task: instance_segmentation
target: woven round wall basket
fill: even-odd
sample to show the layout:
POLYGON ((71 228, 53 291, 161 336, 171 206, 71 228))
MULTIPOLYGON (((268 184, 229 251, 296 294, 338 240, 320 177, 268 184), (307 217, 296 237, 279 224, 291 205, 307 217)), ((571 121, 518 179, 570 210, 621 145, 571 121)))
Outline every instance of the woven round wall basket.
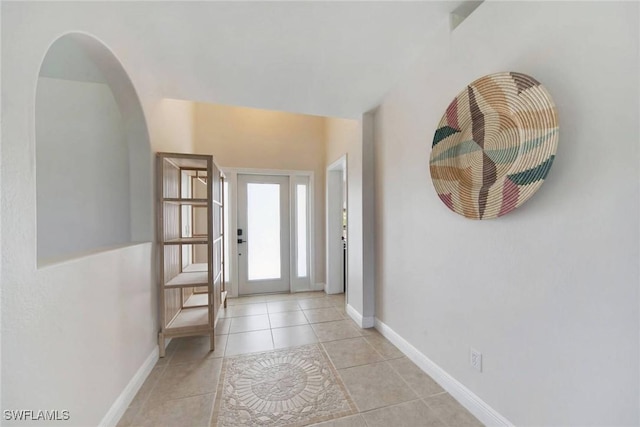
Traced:
POLYGON ((440 198, 449 209, 468 218, 477 219, 491 219, 507 214, 530 198, 542 184, 553 162, 557 148, 559 131, 556 109, 549 92, 537 81, 530 76, 513 72, 502 72, 483 77, 470 84, 449 105, 435 132, 430 159, 430 171, 434 186, 440 198))

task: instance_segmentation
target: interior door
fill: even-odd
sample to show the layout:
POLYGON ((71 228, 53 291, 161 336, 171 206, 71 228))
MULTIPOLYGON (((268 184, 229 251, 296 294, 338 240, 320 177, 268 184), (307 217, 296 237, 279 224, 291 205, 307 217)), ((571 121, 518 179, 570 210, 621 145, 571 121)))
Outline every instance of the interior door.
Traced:
POLYGON ((288 292, 290 288, 290 240, 289 177, 283 176, 238 174, 238 216, 237 227, 239 282, 239 295, 260 293, 288 292))

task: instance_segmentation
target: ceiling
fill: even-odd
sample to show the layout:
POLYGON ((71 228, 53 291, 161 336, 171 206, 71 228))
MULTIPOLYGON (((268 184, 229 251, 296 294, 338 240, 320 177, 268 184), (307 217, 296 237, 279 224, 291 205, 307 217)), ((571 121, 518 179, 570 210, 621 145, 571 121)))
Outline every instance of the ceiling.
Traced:
POLYGON ((433 29, 448 24, 449 14, 463 1, 429 2, 319 2, 139 2, 134 6, 120 3, 119 25, 128 32, 129 48, 139 53, 149 75, 153 75, 158 94, 165 97, 213 103, 244 106, 316 115, 354 118, 375 107, 411 64, 423 53, 433 29))

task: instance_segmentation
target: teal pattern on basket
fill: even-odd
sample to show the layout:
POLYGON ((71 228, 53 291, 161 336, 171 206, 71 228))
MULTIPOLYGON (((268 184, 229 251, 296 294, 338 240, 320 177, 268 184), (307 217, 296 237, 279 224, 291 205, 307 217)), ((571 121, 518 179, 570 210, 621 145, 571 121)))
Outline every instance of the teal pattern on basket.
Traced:
POLYGON ((452 157, 455 157, 476 151, 481 150, 481 148, 475 141, 471 140, 462 142, 455 146, 450 148, 442 153, 433 160, 435 161, 440 160, 452 157))
POLYGON ((514 183, 521 186, 528 185, 540 180, 544 180, 546 177, 551 167, 555 157, 555 155, 551 155, 548 159, 539 165, 531 169, 513 174, 508 175, 508 178, 514 183))
POLYGON ((430 159, 430 171, 433 184, 442 202, 450 209, 468 218, 487 219, 499 217, 520 206, 536 192, 547 176, 555 158, 559 134, 558 120, 555 106, 548 91, 535 79, 522 73, 502 72, 483 77, 471 83, 448 106, 434 134, 430 159))
POLYGON ((438 129, 435 134, 434 137, 433 141, 432 146, 434 146, 444 139, 453 134, 460 132, 459 130, 449 126, 445 126, 438 129))

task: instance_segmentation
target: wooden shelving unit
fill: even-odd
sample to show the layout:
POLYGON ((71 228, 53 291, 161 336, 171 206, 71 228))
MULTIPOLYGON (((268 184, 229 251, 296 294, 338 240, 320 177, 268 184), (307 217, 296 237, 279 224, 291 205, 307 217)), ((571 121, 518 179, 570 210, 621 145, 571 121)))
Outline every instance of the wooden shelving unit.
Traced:
POLYGON ((215 350, 215 325, 220 307, 226 306, 226 296, 224 272, 224 246, 223 225, 224 176, 210 155, 199 155, 168 153, 158 153, 156 160, 157 225, 159 261, 160 329, 158 340, 160 356, 164 358, 165 342, 167 338, 199 335, 208 335, 210 339, 210 350, 215 350))

